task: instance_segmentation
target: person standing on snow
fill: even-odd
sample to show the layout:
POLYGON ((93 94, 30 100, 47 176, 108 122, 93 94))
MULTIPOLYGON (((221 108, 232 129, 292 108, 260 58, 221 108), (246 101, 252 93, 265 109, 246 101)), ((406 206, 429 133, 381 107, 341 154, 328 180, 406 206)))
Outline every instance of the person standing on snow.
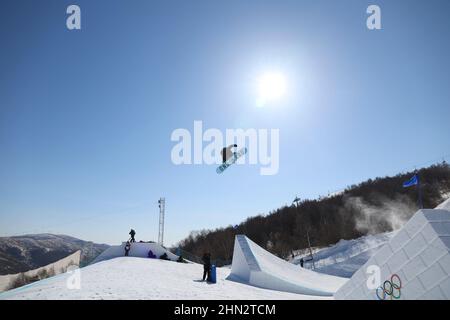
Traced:
POLYGON ((135 235, 136 233, 132 228, 129 234, 131 236, 131 240, 129 241, 133 242, 137 242, 135 240, 135 235))
POLYGON ((237 144, 232 144, 234 145, 231 145, 222 149, 221 152, 222 160, 224 164, 228 159, 229 159, 236 153, 230 149, 237 148, 237 144))
POLYGON ((211 257, 210 253, 204 253, 202 259, 204 266, 203 281, 205 281, 205 278, 208 282, 210 280, 211 264, 211 257))
POLYGON ((302 269, 304 264, 304 260, 302 257, 300 260, 300 265, 302 269))
POLYGON ((129 256, 129 252, 131 247, 131 245, 129 241, 128 240, 125 246, 125 256, 129 256))

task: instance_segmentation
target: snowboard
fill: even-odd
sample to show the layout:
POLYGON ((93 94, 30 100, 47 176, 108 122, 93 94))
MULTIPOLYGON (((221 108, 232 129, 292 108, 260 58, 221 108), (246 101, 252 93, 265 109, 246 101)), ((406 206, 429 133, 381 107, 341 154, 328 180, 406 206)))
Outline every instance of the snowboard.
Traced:
POLYGON ((241 157, 247 153, 247 148, 244 147, 237 152, 233 154, 233 156, 229 158, 226 162, 220 165, 216 170, 217 173, 220 174, 233 164, 241 157))

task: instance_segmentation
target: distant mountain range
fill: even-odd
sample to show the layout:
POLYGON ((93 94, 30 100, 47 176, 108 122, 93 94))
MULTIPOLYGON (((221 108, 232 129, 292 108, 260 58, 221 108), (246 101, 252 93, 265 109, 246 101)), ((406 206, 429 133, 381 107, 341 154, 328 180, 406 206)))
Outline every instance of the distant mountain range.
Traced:
POLYGON ((29 235, 9 237, 0 237, 0 275, 13 274, 30 270, 55 262, 81 249, 81 265, 85 265, 89 263, 109 246, 105 244, 97 244, 89 241, 85 241, 72 237, 64 235, 44 234, 29 235))

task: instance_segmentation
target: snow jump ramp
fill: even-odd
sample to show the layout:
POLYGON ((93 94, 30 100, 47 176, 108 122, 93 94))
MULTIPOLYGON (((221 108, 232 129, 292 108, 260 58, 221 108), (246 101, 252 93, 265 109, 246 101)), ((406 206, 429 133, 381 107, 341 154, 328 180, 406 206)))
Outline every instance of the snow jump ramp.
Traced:
MULTIPOLYGON (((149 242, 135 242, 131 244, 129 255, 131 257, 136 257, 149 258, 149 251, 152 251, 153 255, 157 258, 166 253, 169 259, 175 262, 178 258, 178 256, 172 253, 161 245, 157 243, 149 242)), ((107 249, 98 256, 91 264, 119 257, 123 257, 125 254, 125 248, 126 242, 124 242, 120 245, 116 246, 112 246, 107 249)))
POLYGON ((231 272, 227 279, 263 288, 307 295, 324 296, 332 296, 348 279, 322 274, 303 268, 285 261, 271 254, 243 235, 237 235, 235 240, 231 272))
POLYGON ((421 209, 396 233, 394 237, 370 258, 335 295, 335 299, 366 300, 381 300, 404 299, 410 300, 423 299, 437 299, 441 300, 450 299, 450 210, 450 200, 435 209, 421 209), (379 284, 371 284, 369 276, 373 275, 373 267, 378 267, 380 272, 379 284))

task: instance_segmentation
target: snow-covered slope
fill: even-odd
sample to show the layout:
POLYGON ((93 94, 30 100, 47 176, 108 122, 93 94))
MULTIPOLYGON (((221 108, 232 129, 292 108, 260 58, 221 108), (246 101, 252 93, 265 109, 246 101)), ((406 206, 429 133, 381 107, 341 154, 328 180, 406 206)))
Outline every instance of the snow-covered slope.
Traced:
POLYGON ((225 280, 231 271, 226 268, 217 268, 217 284, 210 284, 200 281, 204 268, 198 264, 188 263, 180 263, 155 259, 128 257, 121 257, 93 264, 81 269, 81 289, 68 289, 67 284, 70 274, 64 274, 51 278, 14 290, 0 294, 0 299, 213 299, 217 300, 236 299, 316 299, 321 297, 307 296, 258 288, 231 281, 225 280))
POLYGON ((399 230, 397 234, 360 268, 352 277, 334 296, 338 299, 367 299, 371 300, 400 299, 412 300, 419 299, 445 300, 450 298, 450 211, 439 209, 421 209, 399 230), (380 282, 373 287, 368 286, 368 267, 378 266, 380 282))
MULTIPOLYGON (((315 271, 326 274, 349 278, 363 265, 385 244, 394 236, 396 232, 391 232, 374 235, 370 235, 351 240, 342 240, 333 246, 321 249, 313 254, 314 257, 315 271)), ((308 258, 310 255, 296 256, 291 262, 299 265, 301 257, 308 258)), ((311 268, 311 263, 307 262, 303 265, 307 268, 311 268)))
POLYGON ((435 209, 449 210, 450 212, 450 198, 448 198, 448 199, 436 207, 435 209))
MULTIPOLYGON (((314 259, 317 272, 349 278, 372 257, 372 256, 395 236, 397 231, 374 235, 370 235, 351 240, 342 240, 332 246, 318 250, 314 250, 314 259)), ((436 207, 436 209, 446 210, 450 210, 450 199, 447 194, 443 196, 448 199, 436 207)), ((308 258, 309 254, 306 253, 301 255, 296 256, 291 262, 295 264, 300 264, 300 258, 308 258)), ((311 263, 306 262, 304 267, 311 268, 311 263)))
POLYGON ((24 272, 44 266, 55 262, 81 249, 81 265, 85 265, 91 262, 98 255, 110 246, 103 244, 98 244, 64 235, 44 234, 35 234, 33 235, 28 235, 9 237, 0 237, 0 275, 15 274, 15 273, 24 272))
MULTIPOLYGON (((129 254, 130 257, 135 257, 148 258, 150 250, 157 259, 163 254, 167 254, 168 259, 175 261, 179 258, 178 257, 165 248, 159 244, 152 242, 136 242, 131 244, 129 254)), ((92 263, 98 263, 98 262, 115 258, 125 256, 125 247, 126 243, 124 242, 120 245, 110 247, 99 255, 92 263)))
MULTIPOLYGON (((71 274, 65 274, 54 277, 14 290, 0 294, 0 299, 316 299, 325 297, 303 295, 264 289, 237 282, 226 280, 231 271, 229 267, 217 268, 217 284, 209 284, 199 281, 203 272, 203 266, 191 263, 186 264, 154 259, 131 257, 123 257, 123 246, 118 246, 106 251, 98 258, 96 263, 81 269, 81 290, 68 290, 66 283, 71 274)), ((349 277, 375 253, 377 249, 390 239, 394 233, 383 234, 363 237, 353 240, 342 240, 334 246, 322 249, 314 254, 316 261, 317 271, 334 275, 349 277)), ((148 244, 141 244, 137 243, 133 254, 145 256, 148 244)), ((293 262, 298 263, 300 257, 296 257, 293 262)))
POLYGON ((348 279, 319 273, 296 266, 277 257, 262 248, 248 238, 244 235, 236 235, 231 272, 229 279, 235 281, 246 283, 258 287, 282 291, 319 296, 332 296, 348 279))

